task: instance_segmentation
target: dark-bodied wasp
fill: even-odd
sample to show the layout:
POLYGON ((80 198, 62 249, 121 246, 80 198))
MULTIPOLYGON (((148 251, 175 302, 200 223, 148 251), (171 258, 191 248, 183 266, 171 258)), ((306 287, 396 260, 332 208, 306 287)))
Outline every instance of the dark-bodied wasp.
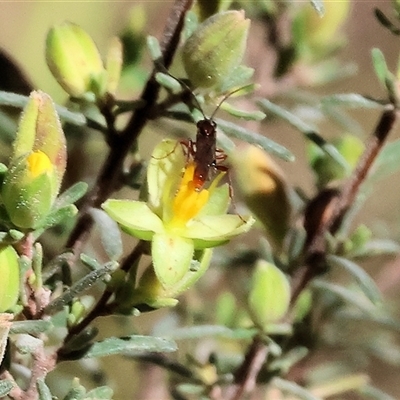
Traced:
POLYGON ((244 87, 239 88, 225 95, 219 103, 210 117, 206 117, 196 97, 186 83, 173 77, 176 80, 187 90, 195 104, 196 108, 202 113, 203 117, 196 123, 197 131, 195 139, 181 140, 181 145, 185 147, 188 160, 187 162, 192 161, 195 167, 193 178, 193 183, 196 190, 200 191, 211 178, 212 173, 217 170, 223 172, 228 172, 228 166, 221 164, 226 160, 227 156, 223 150, 217 147, 217 124, 214 119, 216 113, 226 99, 235 93, 244 89, 244 87))

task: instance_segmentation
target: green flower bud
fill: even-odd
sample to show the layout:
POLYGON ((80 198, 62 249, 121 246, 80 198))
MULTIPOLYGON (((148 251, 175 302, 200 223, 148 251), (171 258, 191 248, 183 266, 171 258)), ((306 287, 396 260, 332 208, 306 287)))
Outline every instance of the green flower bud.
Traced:
POLYGON ((283 173, 268 154, 258 147, 249 145, 244 148, 238 148, 231 154, 229 158, 234 168, 236 178, 241 192, 247 205, 252 212, 263 225, 271 237, 277 244, 281 243, 288 229, 292 209, 289 197, 289 187, 283 173))
POLYGON ((48 66, 54 77, 62 87, 70 96, 77 97, 81 97, 88 92, 93 92, 96 97, 100 97, 104 94, 105 72, 101 58, 97 48, 91 37, 79 26, 69 22, 65 22, 50 29, 47 35, 46 42, 46 58, 48 66))
POLYGON ((1 275, 0 284, 0 314, 10 309, 17 304, 19 293, 19 272, 18 255, 12 246, 9 245, 0 247, 0 277, 1 275))
POLYGON ((204 21, 185 43, 182 55, 185 70, 192 84, 196 87, 200 87, 207 88, 216 85, 220 85, 231 76, 242 61, 246 47, 246 41, 250 24, 250 20, 244 18, 244 11, 229 11, 216 14, 204 21))
POLYGON ((250 291, 248 301, 250 312, 256 325, 264 328, 271 323, 277 322, 285 316, 289 308, 290 300, 290 286, 288 280, 281 270, 274 265, 263 260, 259 260, 256 265, 252 278, 250 291))
POLYGON ((149 266, 146 270, 140 279, 139 284, 133 295, 132 303, 136 305, 142 304, 146 304, 153 308, 174 307, 179 301, 170 296, 161 283, 158 279, 153 268, 149 266))
POLYGON ((33 92, 25 108, 20 121, 9 168, 5 176, 2 188, 2 196, 3 202, 10 219, 17 227, 27 229, 36 228, 50 211, 53 203, 60 189, 62 178, 66 168, 66 149, 65 138, 53 102, 49 96, 41 92, 33 92))

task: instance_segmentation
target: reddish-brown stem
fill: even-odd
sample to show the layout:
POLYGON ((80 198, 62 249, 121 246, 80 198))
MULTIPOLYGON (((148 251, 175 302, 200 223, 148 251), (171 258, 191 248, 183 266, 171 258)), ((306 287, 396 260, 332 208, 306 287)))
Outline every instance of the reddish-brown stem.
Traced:
POLYGON ((293 305, 300 294, 307 284, 320 272, 320 266, 324 261, 326 254, 326 236, 328 233, 335 234, 339 228, 344 216, 355 200, 360 188, 372 166, 377 156, 383 147, 388 136, 393 128, 397 118, 397 109, 391 106, 384 111, 370 139, 367 143, 366 148, 355 170, 337 197, 332 200, 326 207, 333 207, 328 216, 320 225, 313 236, 308 242, 305 251, 305 255, 306 265, 296 270, 292 278, 293 280, 291 301, 293 305))
POLYGON ((242 396, 253 391, 256 385, 257 376, 264 363, 268 353, 268 348, 259 337, 255 337, 246 354, 243 362, 239 368, 236 371, 234 375, 234 383, 228 390, 227 399, 232 400, 238 400, 242 398, 242 396))

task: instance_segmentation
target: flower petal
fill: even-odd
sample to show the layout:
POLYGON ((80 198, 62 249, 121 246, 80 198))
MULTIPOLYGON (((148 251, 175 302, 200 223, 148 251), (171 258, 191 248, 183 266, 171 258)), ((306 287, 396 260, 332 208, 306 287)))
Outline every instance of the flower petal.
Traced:
POLYGON ((150 240, 155 232, 163 232, 163 224, 160 218, 150 209, 146 203, 138 201, 128 200, 119 200, 111 199, 103 203, 102 207, 110 217, 120 224, 123 230, 127 232, 127 233, 144 240, 150 240))
POLYGON ((220 215, 226 213, 230 202, 229 185, 225 184, 217 187, 210 191, 210 197, 207 203, 198 214, 199 217, 207 215, 220 215))
POLYGON ((153 236, 151 253, 152 253, 154 269, 157 277, 165 289, 169 289, 180 281, 189 270, 194 251, 194 245, 192 240, 165 233, 158 233, 153 236))
POLYGON ((181 144, 174 140, 163 140, 154 148, 148 168, 147 175, 147 181, 149 198, 148 199, 149 204, 156 214, 162 217, 163 208, 164 204, 171 202, 170 198, 174 195, 182 177, 182 169, 185 164, 185 156, 181 144))
POLYGON ((189 223, 185 232, 185 236, 192 239, 196 239, 196 243, 195 248, 200 248, 214 246, 222 243, 240 234, 248 231, 254 222, 253 217, 242 217, 238 215, 233 215, 229 214, 227 215, 218 215, 204 216, 194 220, 189 223), (216 244, 212 244, 212 242, 216 242, 216 244), (201 242, 205 245, 200 245, 201 242))

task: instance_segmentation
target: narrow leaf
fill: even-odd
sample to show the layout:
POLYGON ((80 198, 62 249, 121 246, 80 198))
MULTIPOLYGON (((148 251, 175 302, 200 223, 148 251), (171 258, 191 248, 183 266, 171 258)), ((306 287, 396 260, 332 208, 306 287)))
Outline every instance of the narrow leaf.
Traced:
POLYGON ((15 334, 20 334, 22 333, 34 335, 48 331, 53 328, 53 324, 49 321, 43 320, 29 320, 25 321, 19 321, 13 322, 10 329, 10 333, 15 334))
POLYGON ((263 99, 258 101, 258 103, 265 111, 269 111, 287 122, 302 133, 305 137, 314 143, 330 156, 340 165, 348 171, 349 167, 346 161, 336 148, 336 147, 329 143, 322 137, 320 136, 315 127, 308 124, 299 118, 299 117, 285 109, 265 99, 263 99))
POLYGON ((66 206, 74 203, 78 200, 84 196, 88 188, 88 184, 84 182, 77 182, 72 186, 62 193, 57 199, 55 204, 55 208, 62 208, 66 206))
POLYGON ((320 279, 315 279, 312 283, 312 287, 324 291, 328 291, 335 295, 341 299, 345 302, 355 306, 362 311, 366 313, 370 313, 374 311, 374 308, 372 304, 366 301, 366 299, 359 296, 359 294, 342 286, 326 282, 320 279))
POLYGON ((259 146, 269 153, 275 155, 280 158, 286 161, 294 161, 295 157, 291 152, 284 147, 269 139, 255 132, 246 129, 230 122, 221 119, 217 119, 216 121, 218 125, 228 136, 236 138, 246 142, 250 144, 254 144, 259 146))
POLYGON ((396 241, 388 239, 376 239, 368 242, 360 249, 351 254, 356 257, 366 257, 383 255, 398 254, 400 251, 400 245, 396 241))
POLYGON ((67 290, 59 297, 52 301, 45 309, 45 313, 52 313, 56 311, 60 310, 66 305, 70 303, 77 295, 86 290, 92 287, 97 281, 101 279, 106 275, 114 271, 117 267, 119 263, 113 262, 109 262, 101 268, 91 272, 85 276, 67 290))
POLYGON ((162 72, 158 72, 155 76, 156 81, 162 86, 169 90, 174 94, 176 94, 182 91, 182 86, 178 80, 169 75, 162 72))
POLYGON ((159 42, 158 41, 154 36, 148 36, 147 39, 147 46, 152 60, 155 61, 156 61, 162 58, 162 54, 159 42))
POLYGON ((205 337, 214 337, 218 336, 229 337, 233 334, 232 330, 224 326, 214 325, 201 325, 197 326, 193 326, 184 328, 174 329, 173 332, 163 335, 168 338, 176 340, 193 339, 199 339, 205 337))
POLYGON ((381 294, 378 288, 373 280, 368 274, 368 273, 355 263, 347 259, 333 255, 328 255, 327 260, 329 264, 339 267, 343 269, 352 275, 355 279, 364 293, 369 299, 373 304, 378 304, 382 302, 381 294))
POLYGON ((355 93, 346 93, 342 94, 338 94, 327 96, 321 99, 322 105, 325 106, 331 105, 336 106, 341 106, 349 108, 356 108, 379 109, 383 109, 384 105, 376 101, 367 98, 359 94, 355 93))
POLYGON ((377 324, 384 328, 393 330, 400 331, 400 323, 395 320, 390 316, 384 314, 386 313, 379 312, 372 314, 361 313, 357 310, 346 310, 341 310, 336 313, 336 317, 338 317, 350 321, 356 321, 367 322, 377 324))
POLYGON ((250 120, 259 121, 263 120, 266 116, 265 113, 262 112, 258 110, 254 111, 248 111, 240 109, 228 103, 222 103, 224 104, 221 106, 221 110, 222 109, 231 115, 235 117, 244 119, 245 120, 250 120))
POLYGON ((13 389, 14 385, 13 381, 5 379, 4 379, 0 381, 0 397, 2 398, 5 396, 13 389))
POLYGON ((111 260, 118 260, 121 256, 123 252, 121 232, 119 228, 117 223, 102 210, 98 209, 92 208, 89 212, 93 218, 100 234, 101 240, 102 245, 106 253, 111 260))
POLYGON ((172 352, 177 350, 177 347, 174 341, 163 338, 147 336, 132 335, 124 338, 111 337, 99 342, 94 343, 90 350, 85 354, 84 358, 91 358, 102 357, 116 354, 138 352, 172 352))
MULTIPOLYGON (((14 93, 0 91, 0 105, 15 107, 20 108, 24 108, 27 103, 28 103, 29 97, 14 93)), ((82 113, 74 112, 69 111, 68 109, 62 106, 57 105, 56 108, 58 114, 64 121, 75 125, 82 126, 86 124, 86 118, 82 113)))
POLYGON ((305 400, 322 400, 321 398, 314 395, 311 392, 294 382, 285 380, 277 377, 272 380, 274 386, 283 391, 295 396, 300 399, 305 400))
POLYGON ((36 383, 38 391, 39 396, 39 400, 52 400, 53 398, 49 388, 44 381, 44 379, 43 378, 39 378, 36 383))
POLYGON ((113 391, 110 387, 106 386, 100 386, 88 392, 85 397, 85 400, 111 400, 113 396, 113 391))
POLYGON ((387 77, 389 73, 386 62, 385 58, 381 50, 377 48, 373 48, 371 52, 373 65, 376 74, 381 83, 385 86, 386 86, 386 77, 387 77))

